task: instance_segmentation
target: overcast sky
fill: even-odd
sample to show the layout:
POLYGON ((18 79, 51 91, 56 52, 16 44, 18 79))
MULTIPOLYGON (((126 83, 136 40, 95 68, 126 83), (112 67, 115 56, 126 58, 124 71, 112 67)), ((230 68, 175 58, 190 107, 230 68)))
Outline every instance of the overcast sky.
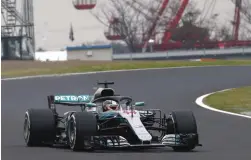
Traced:
MULTIPOLYGON (((55 50, 63 48, 67 46, 78 45, 84 42, 90 41, 101 40, 107 41, 105 38, 103 33, 105 28, 99 21, 97 21, 89 11, 78 10, 74 9, 73 5, 71 0, 34 0, 35 31, 36 37, 36 48, 41 47, 46 49, 55 50), (69 39, 69 33, 70 23, 74 24, 73 25, 75 37, 75 41, 71 42, 69 39)), ((228 20, 233 19, 234 9, 234 5, 228 0, 217 0, 215 10, 212 12, 220 14, 220 19, 219 23, 224 23, 228 20)), ((191 0, 197 2, 202 10, 205 1, 214 1, 212 0, 191 0)), ((107 1, 108 0, 98 0, 98 5, 107 1)))

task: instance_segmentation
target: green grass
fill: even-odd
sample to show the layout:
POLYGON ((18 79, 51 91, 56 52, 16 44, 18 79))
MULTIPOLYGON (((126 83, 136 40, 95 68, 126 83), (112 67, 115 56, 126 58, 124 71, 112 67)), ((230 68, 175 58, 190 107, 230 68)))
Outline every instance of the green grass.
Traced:
POLYGON ((55 65, 53 67, 51 66, 52 62, 48 62, 49 65, 47 67, 47 62, 35 62, 33 63, 35 64, 39 63, 39 66, 33 65, 29 61, 29 67, 23 68, 25 67, 18 67, 11 69, 2 69, 1 73, 3 77, 9 77, 26 76, 33 75, 56 74, 68 73, 79 72, 97 71, 114 70, 129 69, 152 68, 164 68, 168 67, 189 66, 199 66, 222 65, 251 65, 251 60, 219 60, 215 61, 202 62, 180 61, 131 61, 109 62, 94 62, 96 63, 88 62, 79 62, 73 66, 73 62, 70 64, 66 62, 59 62, 55 65), (43 63, 42 65, 41 67, 41 63, 43 63))
POLYGON ((209 96, 204 99, 204 103, 212 107, 222 110, 236 113, 243 114, 249 112, 250 114, 251 110, 251 86, 247 86, 249 87, 243 87, 231 90, 223 91, 225 92, 220 92, 213 94, 209 96))

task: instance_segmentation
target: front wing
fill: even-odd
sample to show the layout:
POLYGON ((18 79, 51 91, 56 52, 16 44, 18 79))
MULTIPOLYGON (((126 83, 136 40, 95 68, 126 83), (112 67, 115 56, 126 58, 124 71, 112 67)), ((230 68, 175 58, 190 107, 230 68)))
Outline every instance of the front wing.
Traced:
POLYGON ((94 139, 93 144, 94 142, 94 146, 102 148, 146 148, 165 147, 184 147, 193 145, 197 146, 201 146, 202 145, 198 144, 198 135, 196 134, 188 134, 184 135, 178 134, 168 134, 170 135, 165 135, 160 141, 156 142, 143 142, 139 144, 130 144, 124 137, 120 136, 95 136, 94 139))

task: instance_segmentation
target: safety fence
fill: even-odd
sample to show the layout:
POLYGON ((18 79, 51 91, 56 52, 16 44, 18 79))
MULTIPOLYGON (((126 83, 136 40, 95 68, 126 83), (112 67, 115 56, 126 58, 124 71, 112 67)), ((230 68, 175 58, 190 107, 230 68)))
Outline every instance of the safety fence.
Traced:
POLYGON ((234 48, 218 49, 190 50, 174 50, 163 52, 142 53, 132 53, 114 54, 113 56, 113 60, 130 60, 156 59, 181 59, 200 58, 242 58, 251 57, 251 47, 246 47, 248 48, 234 48))

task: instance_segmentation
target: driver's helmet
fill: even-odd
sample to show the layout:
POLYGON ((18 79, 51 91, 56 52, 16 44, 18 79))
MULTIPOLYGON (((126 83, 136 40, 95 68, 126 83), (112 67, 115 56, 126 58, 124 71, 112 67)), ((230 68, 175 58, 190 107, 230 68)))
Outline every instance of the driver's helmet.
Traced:
POLYGON ((119 104, 115 101, 111 100, 107 100, 103 102, 103 111, 114 110, 118 110, 119 108, 119 104))

